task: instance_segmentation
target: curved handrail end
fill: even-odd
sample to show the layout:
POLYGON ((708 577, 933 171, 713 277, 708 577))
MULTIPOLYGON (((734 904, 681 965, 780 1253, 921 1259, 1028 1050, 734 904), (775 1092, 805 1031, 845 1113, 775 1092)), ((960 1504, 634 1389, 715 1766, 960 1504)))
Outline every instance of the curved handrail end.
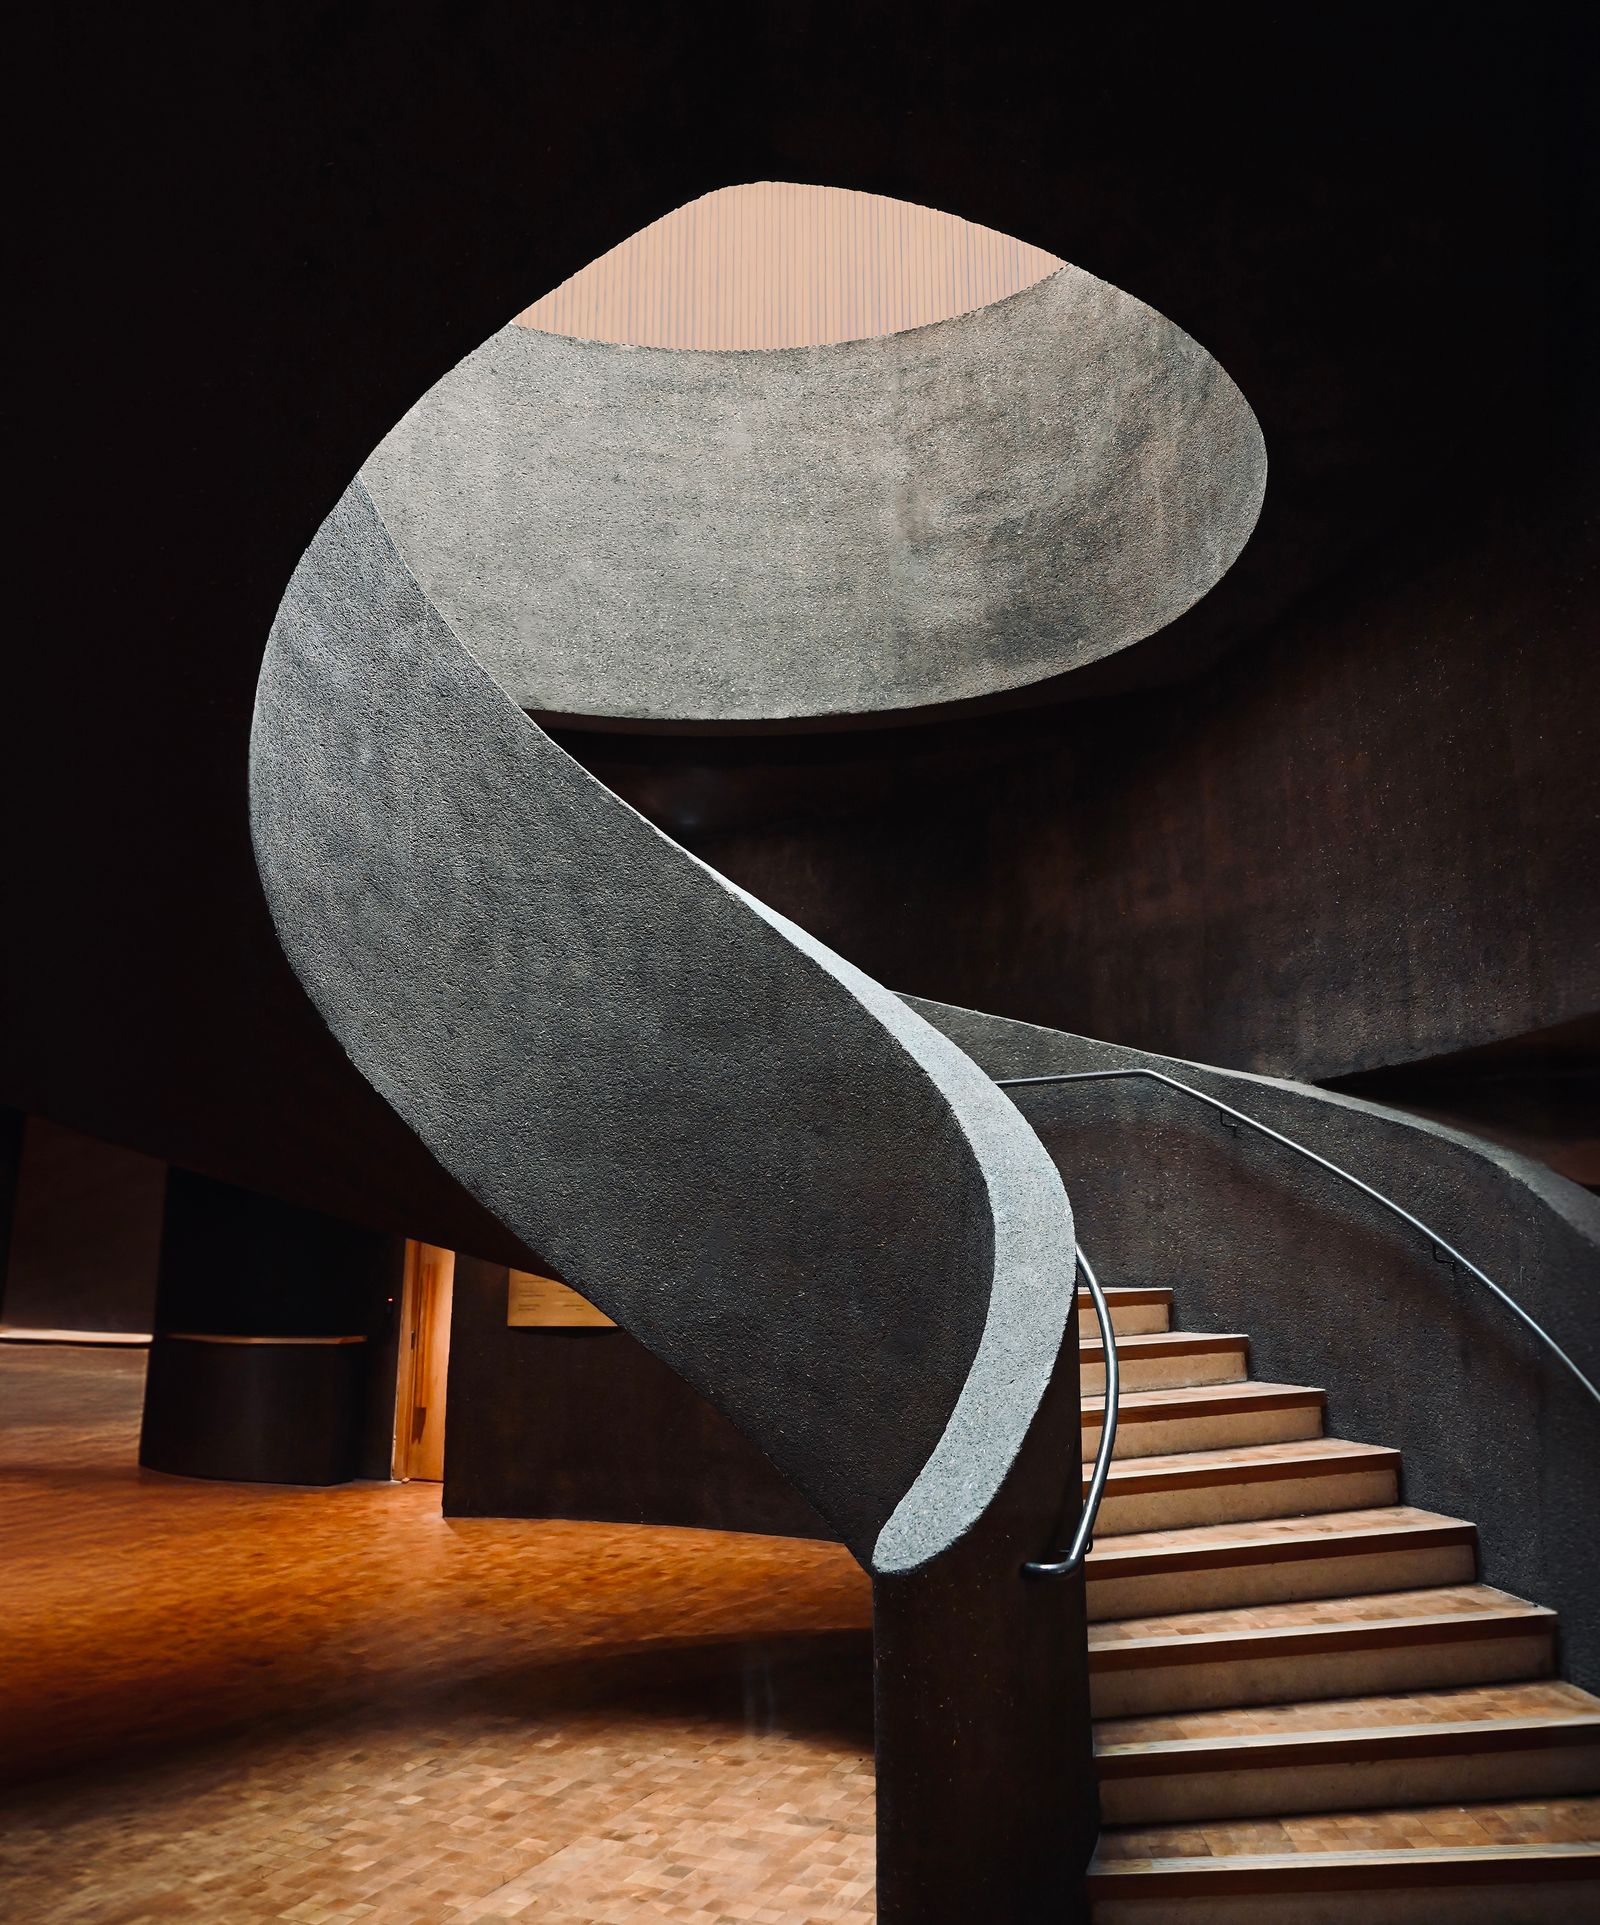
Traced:
POLYGON ((1070 1547, 1059 1558, 1030 1560, 1021 1566, 1022 1576, 1029 1578, 1056 1578, 1069 1575, 1081 1567, 1093 1545, 1093 1533, 1109 1472, 1116 1437, 1120 1392, 1120 1370, 1114 1329, 1106 1298, 1094 1271, 1079 1244, 1075 1255, 1092 1297, 1105 1355, 1104 1411, 1101 1438, 1079 1522, 1070 1547))

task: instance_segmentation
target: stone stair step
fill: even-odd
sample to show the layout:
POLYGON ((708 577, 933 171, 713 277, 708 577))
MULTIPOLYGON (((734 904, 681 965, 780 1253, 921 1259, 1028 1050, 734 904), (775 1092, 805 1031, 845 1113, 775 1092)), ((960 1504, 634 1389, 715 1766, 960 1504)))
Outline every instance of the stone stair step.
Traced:
POLYGON ((1390 1448, 1313 1436, 1307 1439, 1114 1460, 1096 1527, 1101 1538, 1127 1532, 1392 1505, 1397 1501, 1400 1452, 1390 1448))
MULTIPOLYGON (((1111 1315, 1113 1330, 1118 1336, 1161 1332, 1169 1329, 1173 1294, 1171 1287, 1106 1287, 1104 1292, 1111 1315)), ((1080 1291, 1077 1309, 1080 1337, 1098 1336, 1098 1321, 1092 1301, 1086 1291, 1080 1291)))
MULTIPOLYGON (((1168 1388, 1243 1381, 1247 1376, 1248 1338, 1239 1334, 1167 1332, 1118 1336, 1118 1351, 1122 1394, 1143 1389, 1168 1388)), ((1103 1397, 1105 1386, 1105 1357, 1103 1344, 1094 1338, 1080 1341, 1081 1390, 1085 1396, 1103 1397)))
POLYGON ((1101 1623, 1090 1628, 1089 1657, 1093 1715, 1118 1718, 1202 1708, 1233 1707, 1387 1693, 1549 1676, 1554 1668, 1555 1613, 1488 1586, 1471 1584, 1331 1599, 1302 1600, 1101 1623))
POLYGON ((1118 1861, 1248 1855, 1282 1856, 1299 1850, 1319 1854, 1381 1853, 1465 1849, 1600 1846, 1600 1796, 1588 1795, 1568 1799, 1359 1809, 1309 1815, 1210 1821, 1201 1829, 1185 1825, 1107 1828, 1102 1832, 1095 1860, 1096 1870, 1118 1861))
MULTIPOLYGON (((1124 1392, 1119 1399, 1115 1459, 1299 1439, 1321 1434, 1326 1394, 1318 1388, 1270 1383, 1234 1383, 1124 1392)), ((1090 1463, 1098 1449, 1103 1418, 1103 1396, 1085 1396, 1081 1415, 1083 1460, 1090 1463)))
POLYGON ((1210 1818, 1303 1813, 1356 1806, 1575 1795, 1600 1789, 1600 1701, 1568 1683, 1543 1681, 1374 1697, 1103 1721, 1095 1730, 1103 1818, 1110 1824, 1189 1822, 1210 1818))
POLYGON ((1171 1613, 1222 1609, 1295 1599, 1318 1599, 1471 1583, 1476 1574, 1476 1530, 1472 1524, 1406 1506, 1396 1505, 1294 1518, 1269 1518, 1217 1525, 1119 1534, 1098 1540, 1086 1563, 1088 1613, 1091 1623, 1171 1613))
POLYGON ((1460 1925, 1532 1925, 1582 1916, 1600 1900, 1600 1798, 1338 1812, 1284 1820, 1212 1821, 1200 1826, 1107 1829, 1087 1877, 1093 1925, 1280 1925, 1436 1925, 1442 1917, 1460 1925))

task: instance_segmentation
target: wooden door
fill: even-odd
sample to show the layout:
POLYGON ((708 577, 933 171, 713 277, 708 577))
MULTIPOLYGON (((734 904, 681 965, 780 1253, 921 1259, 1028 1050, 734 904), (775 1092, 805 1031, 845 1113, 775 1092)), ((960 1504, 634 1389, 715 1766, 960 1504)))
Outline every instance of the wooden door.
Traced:
POLYGON ((401 1346, 396 1411, 394 1474, 397 1478, 440 1482, 443 1478, 447 1372, 455 1259, 454 1251, 412 1241, 408 1243, 404 1301, 405 1329, 401 1346))

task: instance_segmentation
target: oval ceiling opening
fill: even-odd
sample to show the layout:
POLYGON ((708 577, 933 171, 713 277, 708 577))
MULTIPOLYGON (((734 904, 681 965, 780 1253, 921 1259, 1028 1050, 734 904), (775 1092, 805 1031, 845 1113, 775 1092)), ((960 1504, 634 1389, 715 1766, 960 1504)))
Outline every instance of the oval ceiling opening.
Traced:
POLYGON ((674 210, 609 250, 515 317, 519 326, 580 339, 646 347, 729 350, 818 346, 891 335, 975 311, 1029 287, 1066 264, 1044 250, 953 215, 876 194, 782 181, 724 187, 674 210))

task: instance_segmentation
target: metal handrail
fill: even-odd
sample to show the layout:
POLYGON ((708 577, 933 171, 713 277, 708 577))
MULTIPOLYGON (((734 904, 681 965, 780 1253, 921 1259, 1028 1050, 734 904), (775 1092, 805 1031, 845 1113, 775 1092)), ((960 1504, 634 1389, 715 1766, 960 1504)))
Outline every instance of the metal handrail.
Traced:
POLYGON ((1474 1263, 1419 1218, 1357 1176, 1299 1142, 1209 1094, 1158 1071, 1138 1066, 1105 1070, 994 1079, 999 1087, 1010 1089, 1041 1085, 1141 1078, 1154 1081, 1202 1103, 1290 1149, 1349 1184, 1426 1237, 1434 1249, 1435 1259, 1460 1267, 1489 1289, 1559 1361, 1598 1405, 1600 1389, 1559 1343, 1507 1292, 1474 1263))
POLYGON ((1066 1576, 1079 1569, 1093 1545, 1093 1532, 1110 1467, 1117 1426, 1120 1385, 1119 1361, 1111 1316, 1102 1288, 1080 1245, 1076 1252, 1077 1265, 1089 1287, 1099 1325, 1105 1357, 1106 1380, 1101 1438, 1077 1530, 1068 1550, 1055 1559, 1030 1560, 1022 1566, 1023 1575, 1036 1578, 1066 1576))

